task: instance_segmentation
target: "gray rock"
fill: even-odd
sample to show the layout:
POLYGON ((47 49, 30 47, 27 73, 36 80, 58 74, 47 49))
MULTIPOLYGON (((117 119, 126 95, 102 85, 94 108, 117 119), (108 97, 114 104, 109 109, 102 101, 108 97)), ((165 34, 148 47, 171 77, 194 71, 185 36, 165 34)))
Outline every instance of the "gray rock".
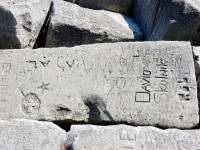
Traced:
POLYGON ((29 48, 33 48, 33 47, 42 27, 49 11, 52 0, 1 0, 0 3, 0 49, 8 49, 29 48))
POLYGON ((55 125, 51 123, 47 122, 41 122, 29 120, 14 120, 10 121, 0 121, 0 149, 3 150, 67 150, 65 149, 59 149, 62 147, 63 143, 66 143, 66 132, 55 125))
POLYGON ((174 1, 166 0, 135 0, 134 2, 133 0, 132 10, 130 14, 133 17, 140 27, 144 35, 144 39, 147 40, 154 41, 158 40, 181 41, 191 41, 192 45, 200 45, 200 1, 198 0, 172 0, 174 1))
POLYGON ((200 57, 199 59, 200 55, 200 47, 193 47, 193 55, 194 53, 193 57, 194 55, 195 70, 195 74, 197 78, 200 76, 200 57))
POLYGON ((69 139, 67 141, 72 143, 71 145, 71 149, 76 150, 112 150, 110 149, 119 150, 176 150, 198 150, 200 147, 200 130, 185 130, 171 129, 163 130, 152 127, 134 127, 123 125, 111 126, 107 126, 101 127, 103 126, 81 125, 72 125, 69 133, 67 133, 69 139))
POLYGON ((80 6, 87 8, 101 10, 101 9, 115 12, 124 14, 128 14, 131 7, 131 5, 133 1, 134 0, 124 0, 126 1, 122 0, 94 0, 96 1, 92 0, 76 0, 80 6))
POLYGON ((108 42, 116 42, 129 41, 142 40, 142 34, 139 28, 135 23, 133 19, 128 17, 128 16, 102 10, 92 10, 83 8, 75 4, 59 0, 54 0, 54 7, 51 18, 47 36, 46 47, 50 48, 51 47, 71 47, 77 45, 108 42))
POLYGON ((193 47, 194 60, 195 66, 195 72, 197 83, 198 98, 200 101, 200 47, 193 47))
POLYGON ((8 120, 16 118, 22 118, 42 120, 73 122, 101 123, 102 122, 117 123, 127 122, 131 124, 142 125, 147 125, 167 127, 188 128, 196 126, 199 120, 195 73, 191 47, 190 42, 166 42, 149 42, 109 43, 78 46, 71 48, 59 48, 32 50, 33 49, 19 50, 6 50, 0 51, 0 70, 1 74, 0 87, 1 94, 0 99, 0 119, 4 119, 8 120))

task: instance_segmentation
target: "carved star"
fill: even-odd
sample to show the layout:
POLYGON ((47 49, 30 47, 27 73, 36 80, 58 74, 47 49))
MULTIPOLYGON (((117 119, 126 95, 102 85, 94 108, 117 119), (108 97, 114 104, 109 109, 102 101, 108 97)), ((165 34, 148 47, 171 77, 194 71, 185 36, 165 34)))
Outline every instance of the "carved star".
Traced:
POLYGON ((43 89, 42 90, 42 94, 46 89, 47 91, 51 90, 47 87, 51 84, 50 83, 46 84, 42 82, 42 85, 37 88, 43 89))

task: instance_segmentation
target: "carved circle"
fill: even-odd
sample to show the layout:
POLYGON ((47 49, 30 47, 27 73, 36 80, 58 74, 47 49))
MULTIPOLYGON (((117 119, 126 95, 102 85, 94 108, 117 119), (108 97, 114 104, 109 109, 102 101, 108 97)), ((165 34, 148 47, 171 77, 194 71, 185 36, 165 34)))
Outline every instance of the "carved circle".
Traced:
POLYGON ((38 112, 40 108, 41 101, 40 100, 37 96, 38 95, 32 94, 34 93, 30 93, 26 95, 25 95, 21 102, 22 111, 26 114, 31 115, 38 113, 38 112))

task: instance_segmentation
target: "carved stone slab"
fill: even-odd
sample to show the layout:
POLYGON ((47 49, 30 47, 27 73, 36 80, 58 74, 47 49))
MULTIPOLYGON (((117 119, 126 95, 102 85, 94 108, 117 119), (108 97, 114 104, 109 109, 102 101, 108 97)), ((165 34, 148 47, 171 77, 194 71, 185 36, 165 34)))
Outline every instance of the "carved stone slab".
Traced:
POLYGON ((124 14, 128 14, 132 3, 134 1, 132 0, 104 0, 78 0, 78 4, 83 7, 92 9, 96 9, 100 10, 102 9, 115 12, 124 14))
POLYGON ((0 124, 0 149, 3 150, 43 150, 41 149, 50 150, 66 150, 64 149, 59 149, 61 148, 63 143, 65 143, 66 137, 66 132, 57 126, 51 123, 47 122, 41 122, 29 120, 22 120, 2 121, 1 119, 0 124))
POLYGON ((51 5, 52 0, 1 0, 0 3, 0 49, 7 49, 28 48, 33 48, 35 43, 44 23, 51 5))
POLYGON ((75 4, 59 0, 55 0, 54 5, 52 10, 52 14, 48 31, 46 43, 46 47, 50 48, 53 47, 70 47, 78 45, 98 43, 115 42, 121 42, 140 41, 142 38, 142 34, 139 28, 133 19, 128 16, 102 10, 94 10, 83 8, 75 4))
POLYGON ((0 99, 0 119, 26 118, 43 120, 64 121, 83 121, 91 123, 96 122, 126 122, 138 125, 147 125, 168 127, 187 128, 194 127, 199 122, 197 94, 193 57, 190 42, 166 42, 157 42, 111 43, 87 45, 70 48, 59 48, 32 50, 6 50, 0 51, 0 70, 1 74, 0 87, 1 94, 0 99))
POLYGON ((200 130, 185 130, 171 129, 163 130, 152 127, 133 127, 124 125, 110 126, 96 126, 88 125, 90 126, 82 125, 72 125, 70 132, 67 133, 69 139, 66 141, 71 144, 71 149, 76 150, 95 150, 99 149, 104 150, 112 150, 110 149, 119 150, 172 150, 170 149, 177 150, 198 150, 200 146, 200 130))

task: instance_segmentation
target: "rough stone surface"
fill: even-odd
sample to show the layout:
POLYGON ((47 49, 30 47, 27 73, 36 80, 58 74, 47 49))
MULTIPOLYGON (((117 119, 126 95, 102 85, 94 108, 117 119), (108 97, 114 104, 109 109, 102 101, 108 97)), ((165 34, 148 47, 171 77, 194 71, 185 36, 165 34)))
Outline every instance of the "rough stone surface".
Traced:
POLYGON ((132 10, 130 14, 136 21, 140 27, 144 35, 144 39, 147 40, 154 41, 158 40, 181 41, 191 41, 192 45, 200 45, 200 1, 198 0, 142 0, 134 0, 133 3, 132 10))
POLYGON ((198 98, 200 101, 200 47, 193 47, 194 60, 195 66, 195 72, 197 83, 198 98))
POLYGON ((1 0, 0 3, 0 49, 8 49, 29 48, 33 48, 33 47, 38 36, 49 11, 52 0, 1 0))
POLYGON ((22 120, 2 121, 1 119, 0 124, 0 149, 3 150, 66 150, 64 149, 60 149, 62 145, 66 139, 66 132, 55 125, 51 123, 47 122, 41 122, 29 120, 22 120))
POLYGON ((74 150, 98 150, 96 149, 105 150, 112 150, 110 149, 119 150, 176 150, 198 150, 200 146, 200 130, 185 130, 183 131, 175 129, 171 129, 163 130, 152 127, 134 127, 122 125, 112 126, 103 126, 105 127, 98 126, 94 126, 90 125, 88 126, 72 125, 69 133, 67 133, 68 137, 68 143, 72 143, 70 148, 74 150))
POLYGON ((59 0, 55 0, 54 5, 47 36, 46 47, 50 48, 51 47, 71 47, 77 45, 108 42, 116 42, 129 41, 142 40, 142 34, 139 27, 135 23, 133 19, 128 16, 102 10, 92 10, 83 8, 75 4, 59 0))
POLYGON ((191 46, 189 42, 131 42, 129 43, 110 43, 79 46, 71 48, 58 48, 33 50, 29 49, 23 50, 8 50, 0 51, 0 70, 1 74, 0 87, 1 94, 0 99, 0 119, 26 118, 30 119, 62 121, 82 121, 91 123, 110 122, 126 122, 138 125, 147 125, 169 127, 187 128, 194 127, 198 122, 198 106, 194 65, 191 46))
POLYGON ((83 7, 93 9, 101 10, 101 9, 115 12, 124 14, 128 14, 132 3, 134 1, 132 0, 104 0, 78 0, 78 4, 83 7))

